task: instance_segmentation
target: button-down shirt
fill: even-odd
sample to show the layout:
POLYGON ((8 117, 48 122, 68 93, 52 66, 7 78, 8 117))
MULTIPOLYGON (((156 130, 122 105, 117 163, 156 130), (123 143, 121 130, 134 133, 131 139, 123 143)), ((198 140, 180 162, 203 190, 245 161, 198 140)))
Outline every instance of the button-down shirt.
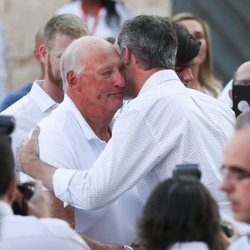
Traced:
POLYGON ((230 205, 225 195, 220 189, 221 176, 218 170, 222 163, 223 151, 224 146, 234 131, 235 116, 232 110, 214 98, 197 91, 186 88, 180 81, 173 70, 163 70, 154 74, 147 80, 136 98, 130 102, 113 125, 112 137, 105 149, 90 169, 81 171, 60 169, 55 172, 53 179, 55 195, 61 199, 84 209, 100 208, 113 201, 123 193, 135 185, 141 198, 145 201, 152 190, 160 181, 172 176, 172 172, 177 164, 190 163, 198 163, 202 172, 201 182, 208 188, 218 204, 221 212, 231 216, 230 205))
POLYGON ((13 215, 12 209, 6 202, 0 201, 0 249, 3 250, 17 249, 20 250, 45 250, 43 249, 50 250, 58 249, 65 250, 71 249, 80 250, 88 250, 90 249, 80 236, 74 231, 73 231, 65 221, 57 219, 46 218, 40 219, 33 216, 23 216, 13 215))
MULTIPOLYGON (((53 111, 50 115, 37 124, 40 126, 39 145, 39 151, 41 159, 58 168, 70 168, 80 170, 88 169, 105 148, 106 142, 98 138, 95 134, 73 102, 66 93, 64 99, 57 109, 53 111)), ((75 223, 77 232, 84 233, 96 239, 104 242, 126 244, 131 244, 134 240, 136 236, 136 224, 142 210, 143 204, 138 195, 136 188, 133 188, 121 196, 114 202, 106 207, 96 210, 89 211, 80 209, 75 209, 75 223)))
POLYGON ((44 81, 40 80, 34 81, 34 83, 29 93, 18 101, 2 112, 1 114, 6 115, 10 115, 14 116, 16 120, 16 124, 15 129, 11 136, 12 138, 12 146, 14 155, 16 155, 20 146, 23 141, 29 134, 31 130, 38 122, 51 113, 51 111, 57 107, 58 105, 41 87, 44 81))

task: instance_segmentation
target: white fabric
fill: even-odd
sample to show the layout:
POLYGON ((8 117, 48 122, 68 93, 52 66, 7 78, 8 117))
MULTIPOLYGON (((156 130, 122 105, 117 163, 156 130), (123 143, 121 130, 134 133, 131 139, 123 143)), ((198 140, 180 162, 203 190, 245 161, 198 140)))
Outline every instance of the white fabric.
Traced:
POLYGON ((186 242, 184 243, 177 243, 172 246, 169 250, 209 250, 208 246, 206 246, 208 245, 202 242, 186 242))
POLYGON ((250 243, 248 238, 246 237, 248 236, 243 236, 245 237, 242 237, 238 240, 231 244, 228 248, 228 250, 250 250, 250 243))
POLYGON ((88 250, 90 249, 87 245, 77 233, 71 229, 65 221, 57 219, 46 218, 40 219, 33 216, 23 216, 13 215, 11 208, 6 202, 0 201, 0 224, 1 228, 0 241, 0 249, 3 250, 17 249, 20 250, 45 250, 53 250, 57 249, 64 250, 72 249, 77 250, 88 250))
POLYGON ((2 101, 6 94, 7 68, 7 47, 4 30, 3 25, 1 19, 0 22, 0 102, 2 101))
POLYGON ((202 182, 208 188, 218 204, 221 211, 231 216, 230 205, 225 195, 219 188, 221 176, 218 170, 222 163, 223 147, 234 131, 235 116, 232 110, 213 98, 200 92, 184 87, 173 70, 162 70, 151 76, 145 83, 137 97, 130 102, 116 121, 113 127, 112 136, 105 149, 90 169, 80 171, 60 169, 56 170, 53 179, 55 195, 61 199, 84 209, 91 209, 103 207, 113 201, 124 192, 137 184, 139 196, 145 201, 152 190, 160 181, 172 176, 172 171, 177 164, 186 163, 199 163, 202 173, 202 182))
MULTIPOLYGON (((66 94, 64 100, 52 113, 38 124, 40 128, 39 142, 40 158, 46 162, 58 168, 70 168, 80 170, 88 169, 104 149, 107 143, 98 138, 88 124, 70 98, 66 94)), ((134 188, 124 194, 113 203, 106 207, 101 209, 90 211, 79 209, 75 209, 76 232, 84 233, 100 241, 124 244, 131 244, 134 240, 136 236, 136 222, 141 213, 143 205, 138 196, 137 190, 134 188)))
MULTIPOLYGON (((109 36, 116 37, 119 33, 120 29, 121 28, 116 26, 111 28, 106 23, 105 18, 107 14, 106 8, 102 8, 99 14, 99 21, 96 29, 94 34, 91 35, 93 35, 104 38, 111 37, 109 36)), ((74 14, 85 20, 81 6, 81 1, 75 1, 66 4, 60 8, 57 12, 57 14, 69 13, 74 14)), ((132 11, 129 9, 127 5, 118 2, 117 1, 115 6, 118 14, 120 16, 121 24, 126 20, 132 17, 133 15, 132 11)), ((87 21, 87 25, 89 29, 90 33, 93 30, 93 26, 95 21, 95 17, 91 16, 88 16, 87 21)))
POLYGON ((229 90, 232 90, 232 85, 233 79, 229 81, 223 89, 221 93, 218 98, 219 101, 221 101, 227 105, 228 105, 228 107, 232 108, 233 105, 232 100, 229 95, 229 90))
POLYGON ((2 112, 0 113, 3 115, 10 115, 14 116, 16 120, 16 124, 15 129, 11 136, 12 138, 12 146, 15 157, 16 156, 19 148, 24 139, 28 136, 31 130, 38 122, 51 113, 51 111, 57 107, 58 105, 41 87, 44 81, 40 80, 34 81, 34 83, 29 93, 18 101, 2 112))

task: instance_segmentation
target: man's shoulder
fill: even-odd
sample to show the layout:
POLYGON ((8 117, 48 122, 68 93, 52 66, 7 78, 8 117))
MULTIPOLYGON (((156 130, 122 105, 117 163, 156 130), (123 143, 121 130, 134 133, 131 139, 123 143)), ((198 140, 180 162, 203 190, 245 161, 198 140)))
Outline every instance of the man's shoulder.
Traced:
POLYGON ((48 129, 52 131, 55 130, 56 132, 60 132, 61 130, 65 129, 65 124, 73 122, 72 117, 70 110, 66 109, 60 103, 59 106, 51 112, 49 116, 44 117, 43 119, 38 122, 38 126, 42 129, 48 129))
MULTIPOLYGON (((53 218, 39 218, 32 216, 11 216, 6 223, 15 223, 15 225, 19 227, 12 231, 12 233, 6 235, 6 239, 11 238, 14 234, 16 238, 20 236, 25 239, 25 235, 30 237, 31 240, 33 236, 41 236, 33 239, 38 242, 45 240, 46 237, 51 240, 53 239, 57 241, 54 241, 55 247, 58 241, 65 242, 66 239, 73 243, 83 247, 82 249, 88 249, 86 245, 80 236, 73 230, 70 227, 64 220, 53 218), (22 229, 25 227, 25 230, 22 229)), ((5 228, 9 228, 7 224, 5 228)))
POLYGON ((250 244, 249 240, 247 236, 243 236, 245 237, 242 237, 238 240, 233 243, 229 246, 228 250, 239 250, 239 249, 241 250, 250 249, 250 244))
POLYGON ((32 114, 38 110, 39 110, 38 106, 36 104, 30 97, 30 93, 29 93, 16 102, 2 112, 0 113, 3 115, 11 115, 15 117, 16 119, 21 118, 23 118, 23 116, 32 116, 32 114))

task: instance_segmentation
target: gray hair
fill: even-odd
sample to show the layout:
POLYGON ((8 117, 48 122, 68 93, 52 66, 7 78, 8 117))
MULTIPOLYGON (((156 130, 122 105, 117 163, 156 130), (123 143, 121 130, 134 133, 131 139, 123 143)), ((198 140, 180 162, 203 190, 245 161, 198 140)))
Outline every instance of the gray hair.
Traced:
POLYGON ((88 35, 88 30, 86 25, 82 20, 81 18, 75 15, 71 14, 60 14, 62 15, 57 15, 51 18, 47 23, 44 30, 44 34, 45 46, 49 49, 51 49, 53 45, 53 42, 57 34, 64 35, 66 35, 75 39, 79 38, 83 36, 88 35))
POLYGON ((77 39, 70 44, 63 53, 60 62, 60 70, 63 83, 63 88, 64 92, 66 92, 68 88, 67 74, 69 71, 73 71, 76 75, 80 75, 84 70, 83 66, 81 63, 81 46, 79 45, 80 41, 81 40, 77 39))
POLYGON ((122 48, 127 47, 132 51, 135 56, 140 67, 146 70, 157 67, 173 69, 174 68, 177 49, 177 39, 176 35, 175 30, 171 21, 169 18, 150 15, 140 15, 124 22, 123 26, 117 40, 119 48, 122 52, 122 48))

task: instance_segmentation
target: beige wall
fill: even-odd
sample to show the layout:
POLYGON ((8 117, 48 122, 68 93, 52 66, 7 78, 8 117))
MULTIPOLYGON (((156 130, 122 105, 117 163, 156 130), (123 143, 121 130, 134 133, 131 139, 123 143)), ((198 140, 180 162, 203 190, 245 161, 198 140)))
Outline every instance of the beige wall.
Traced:
MULTIPOLYGON (((67 0, 0 0, 0 15, 4 25, 8 47, 9 72, 8 75, 8 90, 11 91, 18 88, 26 83, 36 79, 39 75, 39 69, 37 64, 33 57, 34 36, 38 28, 42 26, 56 11, 58 7, 69 1, 67 0)), ((171 7, 170 0, 125 0, 132 8, 136 14, 155 14, 167 16, 169 15, 171 7)))

